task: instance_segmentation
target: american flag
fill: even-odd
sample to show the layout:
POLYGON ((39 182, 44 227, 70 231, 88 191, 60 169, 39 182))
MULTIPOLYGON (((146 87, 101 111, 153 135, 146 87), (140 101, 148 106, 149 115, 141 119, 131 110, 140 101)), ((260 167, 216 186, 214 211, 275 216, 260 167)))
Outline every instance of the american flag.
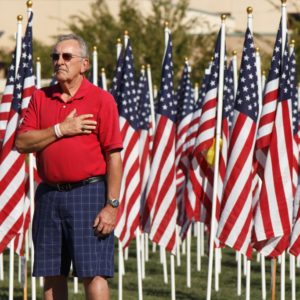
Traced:
MULTIPOLYGON (((11 240, 20 233, 24 235, 28 227, 29 200, 26 196, 28 186, 25 169, 25 155, 18 153, 14 146, 14 142, 16 130, 20 122, 20 119, 27 107, 31 97, 35 89, 35 79, 33 74, 32 59, 32 24, 33 14, 31 12, 25 34, 22 43, 22 49, 19 67, 15 81, 13 97, 12 103, 0 158, 0 179, 1 183, 0 190, 1 201, 0 218, 0 252, 2 252, 11 240)), ((22 246, 17 249, 21 250, 22 246)))
POLYGON ((1 152, 2 144, 3 142, 9 116, 10 113, 13 96, 14 87, 15 79, 15 74, 16 62, 15 51, 13 52, 11 65, 8 70, 6 85, 3 93, 2 98, 0 105, 0 150, 1 152))
POLYGON ((298 109, 298 85, 296 69, 296 64, 295 51, 294 46, 290 48, 289 64, 290 88, 290 93, 292 105, 292 118, 293 142, 293 178, 294 194, 295 192, 297 187, 298 181, 298 164, 299 160, 298 139, 299 120, 298 109))
MULTIPOLYGON (((185 184, 185 170, 180 167, 179 162, 181 158, 185 145, 188 131, 193 115, 194 108, 195 104, 194 95, 194 90, 193 90, 190 78, 190 66, 186 60, 184 67, 181 79, 178 87, 176 93, 175 97, 177 100, 177 112, 176 141, 175 159, 176 171, 176 188, 178 211, 178 219, 177 221, 178 225, 183 226, 187 231, 188 227, 189 229, 188 222, 185 227, 184 225, 188 221, 185 210, 185 205, 183 195, 185 184)), ((185 236, 185 229, 182 235, 185 236)))
POLYGON ((176 130, 175 126, 176 118, 176 108, 174 104, 173 77, 172 46, 171 36, 169 33, 168 43, 165 52, 162 68, 162 76, 160 90, 158 96, 158 109, 157 124, 153 146, 153 157, 147 189, 146 196, 146 203, 143 216, 143 226, 145 231, 150 233, 150 238, 156 243, 166 248, 168 251, 175 252, 176 238, 176 221, 177 217, 176 198, 176 179, 175 156, 175 142, 176 130))
POLYGON ((197 128, 197 132, 192 152, 190 156, 190 160, 187 183, 184 192, 184 196, 187 214, 189 219, 209 223, 209 207, 211 207, 211 202, 213 178, 213 171, 206 161, 205 153, 214 145, 216 118, 217 92, 219 81, 220 52, 221 38, 221 30, 217 37, 214 54, 214 59, 208 76, 205 96, 202 107, 201 114, 197 128))
POLYGON ((218 194, 217 208, 216 215, 218 220, 221 199, 222 201, 223 188, 228 158, 228 149, 229 143, 230 129, 232 126, 233 111, 234 103, 234 85, 233 70, 233 66, 232 61, 225 70, 224 90, 223 99, 222 127, 221 134, 221 138, 222 142, 220 155, 219 168, 218 194))
MULTIPOLYGON (((199 188, 193 189, 196 187, 192 185, 190 174, 190 168, 192 170, 196 169, 198 164, 196 158, 192 158, 192 154, 198 130, 202 109, 202 105, 204 100, 208 83, 210 72, 210 66, 206 71, 203 80, 199 93, 199 98, 195 105, 193 114, 191 122, 188 131, 186 141, 184 145, 182 154, 180 162, 180 167, 186 175, 186 180, 184 194, 184 200, 185 208, 187 216, 190 220, 200 220, 200 201, 196 198, 200 193, 201 187, 200 185, 196 186, 199 188), (195 167, 191 166, 194 162, 195 167)), ((191 173, 191 176, 198 175, 200 176, 200 174, 191 173)))
POLYGON ((140 125, 138 104, 138 100, 135 83, 133 57, 131 43, 129 39, 124 54, 124 62, 122 66, 122 74, 120 78, 120 90, 117 91, 117 99, 120 118, 120 124, 121 134, 123 139, 124 151, 122 150, 123 172, 120 195, 120 206, 118 211, 116 228, 115 229, 115 234, 120 240, 125 248, 135 236, 135 232, 138 227, 140 219, 140 198, 141 188, 140 173, 139 150, 139 129, 140 125))
POLYGON ((292 178, 293 156, 292 108, 291 97, 290 91, 289 59, 287 43, 286 42, 282 63, 282 68, 280 74, 279 96, 273 128, 271 136, 269 150, 267 154, 260 196, 254 220, 255 238, 257 242, 254 246, 265 255, 272 257, 279 255, 288 247, 291 228, 294 193, 292 178))
POLYGON ((151 157, 150 148, 150 144, 152 140, 151 132, 152 128, 151 116, 150 99, 149 93, 148 82, 144 69, 142 68, 137 87, 137 93, 139 106, 140 138, 139 144, 140 162, 141 189, 141 210, 143 209, 145 200, 145 196, 146 188, 150 172, 150 161, 151 157))
POLYGON ((272 132, 275 118, 277 102, 279 93, 279 81, 281 65, 282 43, 282 27, 280 22, 274 47, 270 69, 265 87, 263 99, 263 105, 258 128, 256 144, 255 149, 255 154, 257 162, 258 173, 262 178, 265 164, 266 156, 270 142, 272 132))
POLYGON ((293 227, 291 236, 290 247, 290 252, 297 257, 300 253, 300 212, 299 207, 300 197, 300 187, 298 184, 298 176, 299 165, 298 167, 299 159, 299 147, 298 149, 299 141, 299 123, 298 100, 298 90, 297 81, 296 66, 295 51, 294 47, 291 47, 290 60, 289 58, 290 68, 290 74, 291 92, 292 106, 293 134, 294 138, 293 145, 293 183, 297 190, 295 194, 294 202, 293 207, 293 227))
POLYGON ((257 74, 255 52, 251 31, 247 28, 245 37, 237 94, 234 109, 233 125, 232 130, 228 153, 228 161, 224 183, 224 192, 221 204, 221 212, 217 235, 220 242, 229 246, 251 257, 251 251, 250 242, 252 226, 252 179, 253 181, 252 169, 254 148, 258 114, 258 97, 257 74))

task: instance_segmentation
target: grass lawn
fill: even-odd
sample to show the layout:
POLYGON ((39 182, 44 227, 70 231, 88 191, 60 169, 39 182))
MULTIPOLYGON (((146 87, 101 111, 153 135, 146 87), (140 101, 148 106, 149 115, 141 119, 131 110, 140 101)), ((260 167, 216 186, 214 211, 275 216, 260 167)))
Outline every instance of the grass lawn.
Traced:
MULTIPOLYGON (((199 273, 196 269, 196 240, 193 236, 192 241, 191 270, 192 270, 191 279, 191 288, 186 288, 186 255, 181 255, 181 266, 175 268, 176 288, 176 299, 187 300, 206 299, 207 271, 207 267, 208 263, 207 256, 202 257, 201 262, 202 269, 199 273)), ((167 253, 169 283, 164 285, 162 266, 159 261, 159 251, 153 253, 151 243, 149 243, 149 260, 146 264, 146 277, 143 281, 143 300, 152 300, 171 299, 170 280, 170 259, 167 253)), ((227 248, 222 250, 222 270, 220 275, 219 292, 213 290, 212 295, 212 299, 225 300, 245 299, 245 278, 243 275, 242 284, 242 295, 238 297, 236 292, 237 272, 235 257, 235 252, 227 248)), ((129 251, 129 258, 125 263, 125 269, 126 273, 123 279, 123 300, 138 299, 137 276, 135 243, 131 243, 129 251)), ((256 255, 254 255, 251 268, 251 299, 262 299, 261 292, 261 276, 260 265, 256 260, 256 255)), ((8 299, 8 252, 5 252, 4 268, 5 276, 4 281, 0 281, 0 299, 4 300, 8 299)), ((15 255, 15 270, 14 299, 19 300, 23 299, 23 291, 21 286, 17 279, 18 269, 18 259, 15 255)), ((74 294, 73 289, 73 278, 69 279, 69 299, 84 299, 84 291, 81 283, 79 283, 79 290, 78 294, 74 294)), ((115 277, 110 280, 111 295, 111 299, 118 299, 118 271, 116 266, 115 277)), ((291 299, 291 283, 289 279, 289 261, 287 255, 286 264, 286 299, 291 299)), ((267 299, 271 299, 270 283, 271 265, 270 261, 266 261, 267 299)), ((280 265, 277 265, 277 282, 276 299, 280 299, 280 265)), ((39 282, 37 279, 37 299, 42 299, 42 288, 39 287, 39 282)), ((298 279, 298 290, 296 295, 296 299, 300 299, 299 277, 298 279)), ((29 282, 28 299, 30 299, 30 277, 29 282)), ((115 262, 117 267, 118 258, 116 250, 115 262)), ((298 278, 300 271, 298 267, 296 271, 298 278)))

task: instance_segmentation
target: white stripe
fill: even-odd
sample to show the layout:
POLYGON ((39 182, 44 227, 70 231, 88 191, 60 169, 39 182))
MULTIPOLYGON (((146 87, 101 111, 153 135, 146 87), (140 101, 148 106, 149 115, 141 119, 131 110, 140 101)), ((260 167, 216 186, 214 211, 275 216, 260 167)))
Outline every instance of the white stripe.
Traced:
POLYGON ((7 102, 5 103, 1 103, 0 106, 0 113, 5 113, 10 111, 11 106, 11 102, 7 102))

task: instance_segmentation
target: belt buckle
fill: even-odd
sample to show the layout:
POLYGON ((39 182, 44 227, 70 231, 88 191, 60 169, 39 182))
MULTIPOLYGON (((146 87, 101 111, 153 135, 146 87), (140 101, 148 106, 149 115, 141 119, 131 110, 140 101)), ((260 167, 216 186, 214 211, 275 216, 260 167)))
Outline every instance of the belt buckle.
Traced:
POLYGON ((62 192, 65 191, 69 191, 73 188, 72 187, 70 183, 64 183, 60 184, 57 184, 57 187, 58 191, 62 192))

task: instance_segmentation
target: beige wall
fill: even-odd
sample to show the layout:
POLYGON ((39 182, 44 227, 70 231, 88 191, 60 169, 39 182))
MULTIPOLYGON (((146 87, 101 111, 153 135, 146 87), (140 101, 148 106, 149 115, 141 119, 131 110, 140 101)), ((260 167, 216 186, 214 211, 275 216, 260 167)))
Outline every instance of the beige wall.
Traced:
MULTIPOLYGON (((253 15, 254 31, 261 34, 275 34, 278 26, 280 15, 280 10, 271 5, 269 0, 190 0, 190 10, 188 15, 193 17, 198 16, 208 21, 211 27, 219 28, 219 14, 223 12, 231 13, 231 17, 228 21, 228 31, 232 33, 245 30, 247 16, 246 11, 246 6, 252 6, 254 10, 253 15)), ((70 16, 82 12, 90 14, 90 4, 95 0, 33 0, 34 22, 34 36, 38 39, 48 44, 52 43, 51 36, 57 34, 65 32, 66 28, 64 22, 68 21, 70 16)), ((22 14, 26 19, 26 0, 0 0, 0 9, 1 13, 0 24, 0 31, 4 30, 4 34, 0 37, 0 48, 6 47, 10 51, 14 46, 13 36, 16 30, 16 18, 18 14, 22 14)), ((150 13, 151 4, 151 0, 137 0, 144 14, 150 13)), ((112 12, 117 15, 120 0, 106 0, 112 12)), ((288 0, 288 12, 295 11, 300 4, 300 0, 288 0)), ((193 29, 195 33, 208 30, 203 25, 193 29)), ((280 3, 280 0, 271 0, 275 3, 280 3)), ((27 22, 23 22, 24 26, 27 22)))

